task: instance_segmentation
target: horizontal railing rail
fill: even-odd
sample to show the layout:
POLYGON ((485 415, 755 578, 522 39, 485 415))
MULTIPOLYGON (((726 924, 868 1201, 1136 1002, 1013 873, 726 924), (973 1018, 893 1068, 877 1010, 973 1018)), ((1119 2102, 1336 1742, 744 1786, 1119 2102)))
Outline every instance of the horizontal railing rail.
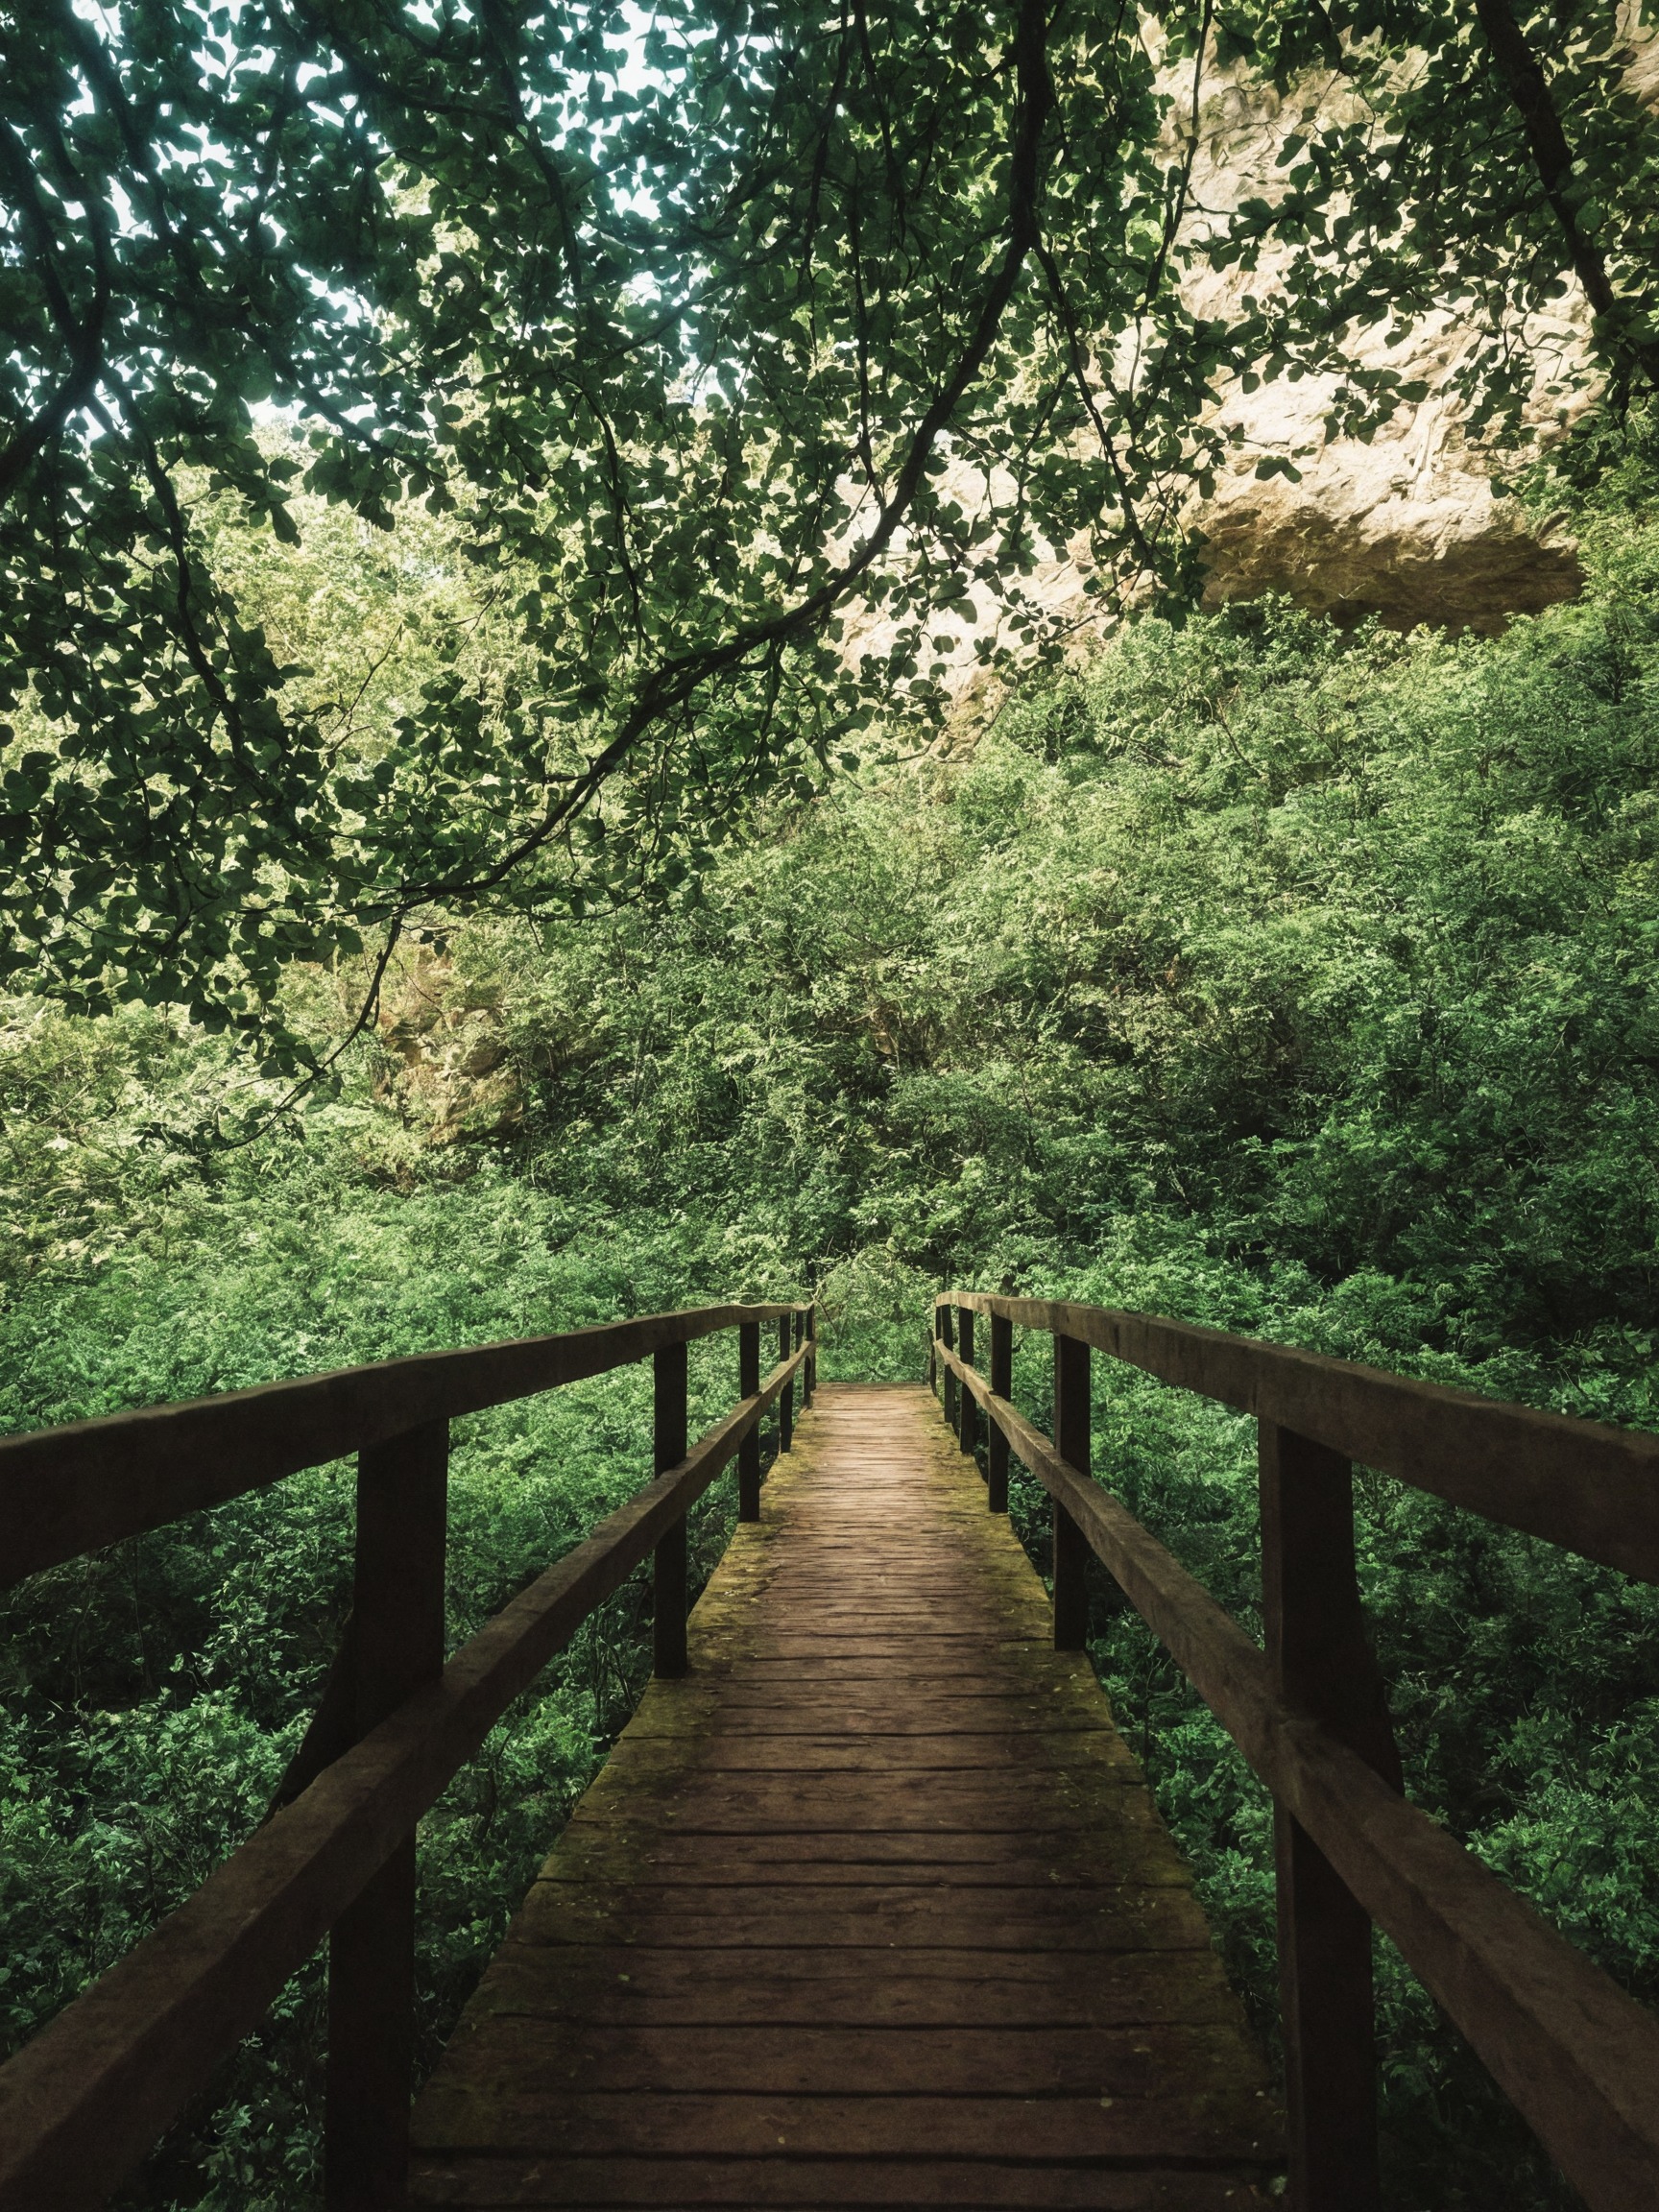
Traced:
MULTIPOLYGON (((349 1667, 334 1669, 325 1696, 338 1710, 312 1738, 337 1752, 286 1776, 277 1809, 192 1897, 0 2068, 0 2205, 8 2212, 99 2204, 132 2171, 327 1935, 331 1935, 325 2186, 330 2212, 381 2212, 404 2200, 413 2050, 414 1827, 512 1704, 589 1617, 647 1557, 654 1561, 654 1661, 659 1675, 685 1670, 688 1509, 736 1458, 740 1520, 759 1517, 761 1418, 776 1407, 779 1449, 789 1450, 796 1379, 808 1405, 817 1368, 814 1309, 789 1305, 709 1308, 469 1352, 428 1356, 38 1433, 0 1447, 22 1488, 54 1479, 54 1444, 87 1506, 82 1525, 129 1532, 165 1519, 126 1511, 99 1466, 95 1438, 111 1438, 126 1469, 154 1470, 169 1434, 198 1455, 182 1512, 359 1450, 357 1554, 349 1667), (655 1365, 654 1479, 444 1661, 442 1646, 447 1417, 630 1363, 649 1354, 655 1365), (687 1343, 733 1325, 739 1329, 739 1404, 693 1444, 687 1441, 687 1343), (779 1322, 780 1358, 760 1379, 761 1322, 779 1322), (214 1468, 208 1443, 243 1455, 232 1477, 214 1468)), ((0 1485, 0 1530, 7 1528, 17 1489, 0 1485)), ((68 1526, 23 1514, 29 1529, 68 1526)))
POLYGON ((1171 1383, 1298 1432, 1361 1465, 1644 1580, 1659 1580, 1659 1436, 1541 1411, 1286 1346, 1134 1312, 979 1293, 951 1294, 962 1309, 1080 1341, 1171 1383))
MULTIPOLYGON (((1489 1515, 1600 1558, 1607 1524, 1574 1501, 1573 1482, 1610 1479, 1633 1496, 1654 1463, 1655 1442, 1206 1330, 1079 1305, 948 1291, 937 1298, 929 1368, 963 1451, 975 1451, 984 1414, 991 1509, 1006 1509, 1010 1452, 1050 1495, 1054 1513, 1054 1640, 1076 1648, 1088 1638, 1087 1554, 1100 1559, 1273 1793, 1292 2205, 1300 2212, 1351 2212, 1379 2203, 1370 1924, 1389 1936, 1596 2212, 1631 2212, 1659 2203, 1659 2022, 1403 1793, 1387 1709, 1360 1613, 1354 1553, 1351 1456, 1414 1482, 1411 1439, 1446 1417, 1425 1488, 1443 1496, 1490 1486, 1504 1438, 1526 1442, 1525 1510, 1489 1515), (1259 1415, 1266 1650, 1262 1649, 1091 1473, 1090 1346, 1259 1415), (1012 1329, 1037 1327, 1054 1336, 1055 1438, 1045 1436, 1012 1403, 1012 1329), (974 1313, 991 1320, 991 1378, 974 1364, 974 1313), (1312 1390, 1320 1376, 1336 1385, 1334 1409, 1312 1390)), ((1628 1555, 1650 1560, 1640 1528, 1628 1555)))
POLYGON ((780 1320, 796 1307, 726 1305, 647 1316, 559 1334, 411 1356, 101 1418, 0 1439, 0 1588, 27 1575, 437 1421, 450 1420, 607 1372, 733 1327, 780 1320))

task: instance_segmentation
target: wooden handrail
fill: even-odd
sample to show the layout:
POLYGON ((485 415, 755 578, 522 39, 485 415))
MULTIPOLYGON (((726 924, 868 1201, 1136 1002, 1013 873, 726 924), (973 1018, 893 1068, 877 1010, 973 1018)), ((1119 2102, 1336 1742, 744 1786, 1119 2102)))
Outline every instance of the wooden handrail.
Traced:
POLYGON ((450 1420, 638 1361, 669 1344, 688 1343, 725 1329, 794 1313, 796 1307, 721 1305, 648 1316, 553 1334, 411 1356, 53 1428, 0 1440, 0 1589, 41 1570, 439 1420, 450 1420))
MULTIPOLYGON (((735 1324, 745 1329, 781 1314, 804 1316, 804 1341, 684 1455, 499 1612, 428 1681, 328 1765, 229 1858, 190 1899, 0 2068, 0 2206, 8 2212, 97 2204, 123 2180, 323 1939, 386 1874, 418 1822, 504 1713, 600 1602, 684 1524, 685 1514, 801 1378, 809 1399, 817 1354, 809 1309, 721 1307, 580 1333, 568 1360, 555 1336, 486 1352, 528 1356, 529 1390, 595 1372, 735 1324)), ((293 1417, 277 1455, 326 1432, 332 1457, 365 1440, 363 1431, 320 1430, 299 1382, 29 1437, 34 1471, 49 1470, 52 1437, 65 1437, 74 1469, 86 1470, 88 1433, 118 1434, 142 1421, 145 1440, 173 1413, 195 1443, 216 1431, 204 1409, 235 1407, 238 1428, 284 1392, 293 1417)), ((381 2157, 406 2144, 408 2081, 405 2070, 398 2104, 350 2130, 381 2157)), ((381 2183, 330 2164, 329 2200, 342 2205, 397 2201, 381 2183)), ((506 1367, 484 1362, 458 1387, 492 1391, 466 1407, 526 1393, 497 1387, 506 1367)), ((332 1385, 429 1366, 422 1358, 323 1379, 332 1385)), ((397 1992, 406 1981, 407 1958, 370 1959, 397 1992)), ((375 1423, 380 1400, 334 1394, 332 1419, 348 1402, 375 1423)), ((412 1939, 412 1912, 393 1927, 404 1953, 412 1939)), ((219 1492, 227 1496, 276 1477, 268 1471, 219 1492)), ((432 1355, 440 1364, 479 1355, 432 1355)), ((441 1368, 447 1389, 462 1369, 441 1368)))
MULTIPOLYGON (((1114 1576, 1274 1794, 1279 1848, 1280 1926, 1291 2150, 1290 2200, 1297 2212, 1345 2212, 1377 2198, 1367 1917, 1387 1933, 1595 2212, 1636 2212, 1659 2202, 1659 2022, 1398 1790, 1388 1732, 1329 1679, 1335 1662, 1370 1665, 1361 1636, 1324 1646, 1312 1694, 1344 1722, 1336 1726, 1287 1692, 1288 1671, 1260 1648, 1118 1500, 1079 1469, 950 1344, 947 1314, 953 1306, 1055 1333, 1058 1378, 1063 1347, 1126 1341, 1147 1356, 1120 1355, 1192 1387, 1262 1415, 1264 1501, 1284 1452, 1303 1441, 1285 1420, 1310 1383, 1307 1354, 1074 1304, 948 1292, 936 1301, 930 1369, 978 1408, 1114 1576), (1364 2000, 1331 1985, 1333 1961, 1344 1960, 1364 2000), (1320 1891, 1323 1867, 1341 1888, 1336 1900, 1320 1891), (1313 1874, 1296 1853, 1298 1839, 1311 1848, 1313 1874), (1344 1912, 1353 1911, 1363 1944, 1356 1944, 1344 1912)), ((1546 1436, 1593 1429, 1365 1370, 1337 1416, 1307 1415, 1317 1455, 1310 1495, 1352 1515, 1346 1466, 1326 1444, 1331 1431, 1403 1448, 1407 1415, 1451 1399, 1477 1460, 1517 1424, 1533 1439, 1529 1500, 1555 1520, 1562 1489, 1542 1458, 1546 1436), (1368 1419, 1382 1405, 1394 1426, 1368 1419)), ((1597 1429, 1577 1441, 1575 1467, 1606 1470, 1605 1441, 1623 1432, 1597 1429)), ((1283 1576, 1267 1602, 1270 1634, 1305 1598, 1283 1576)), ((974 1441, 964 1414, 946 1404, 947 1417, 966 1450, 974 1441)), ((1077 1595, 1064 1593, 1056 1546, 1055 1623, 1077 1595)), ((1264 1562, 1297 1532, 1264 1529, 1264 1562)), ((1412 1481, 1409 1464, 1386 1470, 1412 1481)), ((1559 1516, 1579 1531, 1586 1518, 1559 1516)))
POLYGON ((934 1300, 1085 1343, 1174 1384, 1292 1430, 1364 1466, 1638 1578, 1659 1581, 1659 1436, 1541 1411, 1294 1348, 1153 1316, 1073 1303, 949 1291, 934 1300))

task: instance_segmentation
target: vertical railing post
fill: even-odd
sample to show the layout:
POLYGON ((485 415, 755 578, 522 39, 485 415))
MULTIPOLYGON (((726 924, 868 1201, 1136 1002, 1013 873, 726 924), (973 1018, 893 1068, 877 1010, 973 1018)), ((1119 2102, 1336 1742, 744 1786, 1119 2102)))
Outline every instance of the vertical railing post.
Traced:
MULTIPOLYGON (((1088 1344, 1056 1333, 1054 1336, 1054 1444, 1061 1456, 1085 1477, 1090 1473, 1091 1442, 1091 1363, 1088 1344)), ((1053 1641, 1056 1649, 1084 1649, 1088 1644, 1089 1610, 1086 1573, 1090 1550, 1084 1535, 1069 1512, 1056 1501, 1053 1506, 1053 1641)))
MULTIPOLYGON (((676 1678, 687 1671, 686 1625, 688 1583, 686 1519, 683 1514, 664 1533, 654 1550, 653 1671, 658 1677, 676 1678)), ((688 1446, 688 1360, 685 1341, 661 1346, 654 1355, 654 1469, 660 1476, 685 1459, 688 1446)))
MULTIPOLYGON (((1288 2128, 1288 2203, 1297 2212, 1375 2212, 1380 2202, 1371 1931, 1368 1917, 1301 1826, 1276 1803, 1275 1842, 1282 2016, 1288 2128)), ((1351 1467, 1340 1454, 1264 1420, 1259 1437, 1265 1647, 1278 1690, 1311 1713, 1398 1789, 1399 1765, 1380 1675, 1366 1637, 1356 1574, 1351 1467)))
MULTIPOLYGON (((955 1429, 957 1422, 956 1381, 948 1365, 943 1368, 942 1406, 948 1427, 955 1429)), ((953 1307, 948 1303, 938 1309, 938 1340, 948 1350, 954 1350, 953 1307)))
MULTIPOLYGON (((376 1872, 331 1930, 328 1967, 328 2047, 325 2074, 325 2198, 328 2212, 382 2212, 405 2202, 414 2056, 416 1842, 411 1833, 376 1872)), ((445 1581, 448 1427, 440 1419, 366 1449, 359 1455, 352 1626, 354 1648, 353 1727, 360 1739, 442 1671, 445 1656, 445 1581)))
POLYGON ((802 1405, 804 1410, 810 1407, 816 1383, 815 1362, 816 1358, 816 1307, 814 1303, 808 1305, 802 1318, 805 1339, 808 1347, 806 1359, 802 1370, 803 1383, 802 1405))
MULTIPOLYGON (((757 1522, 760 1517, 761 1456, 758 1420, 751 1428, 739 1447, 738 1463, 739 1521, 757 1522)), ((758 1391, 760 1380, 760 1323, 747 1322, 739 1324, 739 1396, 747 1400, 758 1391)))
MULTIPOLYGON (((987 1473, 988 1507, 992 1512, 1007 1513, 1009 1453, 1007 1441, 996 1420, 987 1420, 987 1473)), ((1004 1399, 1012 1399, 1012 1322, 993 1311, 990 1317, 990 1387, 994 1394, 1004 1399)))
MULTIPOLYGON (((972 1457, 975 1453, 977 1434, 977 1405, 971 1390, 964 1383, 960 1393, 958 1428, 958 1440, 961 1451, 972 1457)), ((974 1358, 974 1312, 971 1307, 961 1307, 959 1310, 959 1331, 960 1356, 965 1364, 973 1365, 974 1358)))
MULTIPOLYGON (((788 1453, 792 1448, 794 1384, 792 1380, 783 1386, 779 1401, 779 1454, 788 1453)), ((781 1360, 786 1360, 792 1354, 793 1316, 786 1311, 779 1322, 779 1352, 781 1360)))

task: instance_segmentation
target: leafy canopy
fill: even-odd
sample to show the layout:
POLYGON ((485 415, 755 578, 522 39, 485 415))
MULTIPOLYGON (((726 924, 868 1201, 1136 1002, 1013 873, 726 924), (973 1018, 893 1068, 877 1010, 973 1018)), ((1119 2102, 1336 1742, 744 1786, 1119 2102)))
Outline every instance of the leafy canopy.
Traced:
MULTIPOLYGON (((307 1060, 270 1010, 288 963, 393 942, 411 914, 500 905, 537 912, 675 891, 769 782, 822 773, 883 706, 940 710, 932 614, 999 592, 1039 542, 1088 538, 1102 584, 1129 569, 1178 579, 1182 502, 1220 457, 1203 408, 1226 378, 1332 367, 1352 326, 1450 303, 1471 330, 1462 374, 1476 416, 1514 434, 1529 381, 1527 319, 1575 283, 1594 307, 1596 364, 1623 392, 1654 366, 1652 132, 1627 89, 1613 0, 1563 11, 1446 0, 1175 0, 1141 12, 1067 0, 796 8, 787 0, 670 0, 649 12, 598 0, 13 1, 0 15, 0 317, 13 343, 0 377, 0 709, 14 714, 3 782, 7 929, 0 973, 36 973, 72 1006, 159 999, 263 1035, 278 1066, 307 1060), (511 636, 498 657, 468 655, 466 615, 391 727, 370 739, 275 651, 216 557, 215 516, 250 515, 291 540, 301 488, 386 528, 422 501, 473 578, 472 614, 511 636), (1238 65, 1307 110, 1270 192, 1228 215, 1196 206, 1194 154, 1211 90, 1238 65), (1226 326, 1197 311, 1181 278, 1201 260, 1262 272, 1260 291, 1226 326)), ((1377 371, 1339 377, 1333 420, 1366 428, 1412 393, 1377 371)))

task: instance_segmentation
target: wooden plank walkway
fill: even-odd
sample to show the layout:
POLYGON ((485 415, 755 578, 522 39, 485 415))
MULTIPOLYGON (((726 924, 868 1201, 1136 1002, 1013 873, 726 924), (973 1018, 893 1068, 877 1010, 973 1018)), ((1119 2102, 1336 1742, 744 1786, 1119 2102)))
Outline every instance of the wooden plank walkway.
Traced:
POLYGON ((562 1837, 416 2107, 415 2203, 429 2206, 1091 2206, 1106 2212, 1243 2212, 1279 2166, 1279 2118, 1180 1862, 1083 1656, 1054 1653, 1044 1588, 922 1388, 824 1385, 764 1489, 762 1522, 740 1529, 692 1617, 689 1677, 654 1684, 562 1837))

